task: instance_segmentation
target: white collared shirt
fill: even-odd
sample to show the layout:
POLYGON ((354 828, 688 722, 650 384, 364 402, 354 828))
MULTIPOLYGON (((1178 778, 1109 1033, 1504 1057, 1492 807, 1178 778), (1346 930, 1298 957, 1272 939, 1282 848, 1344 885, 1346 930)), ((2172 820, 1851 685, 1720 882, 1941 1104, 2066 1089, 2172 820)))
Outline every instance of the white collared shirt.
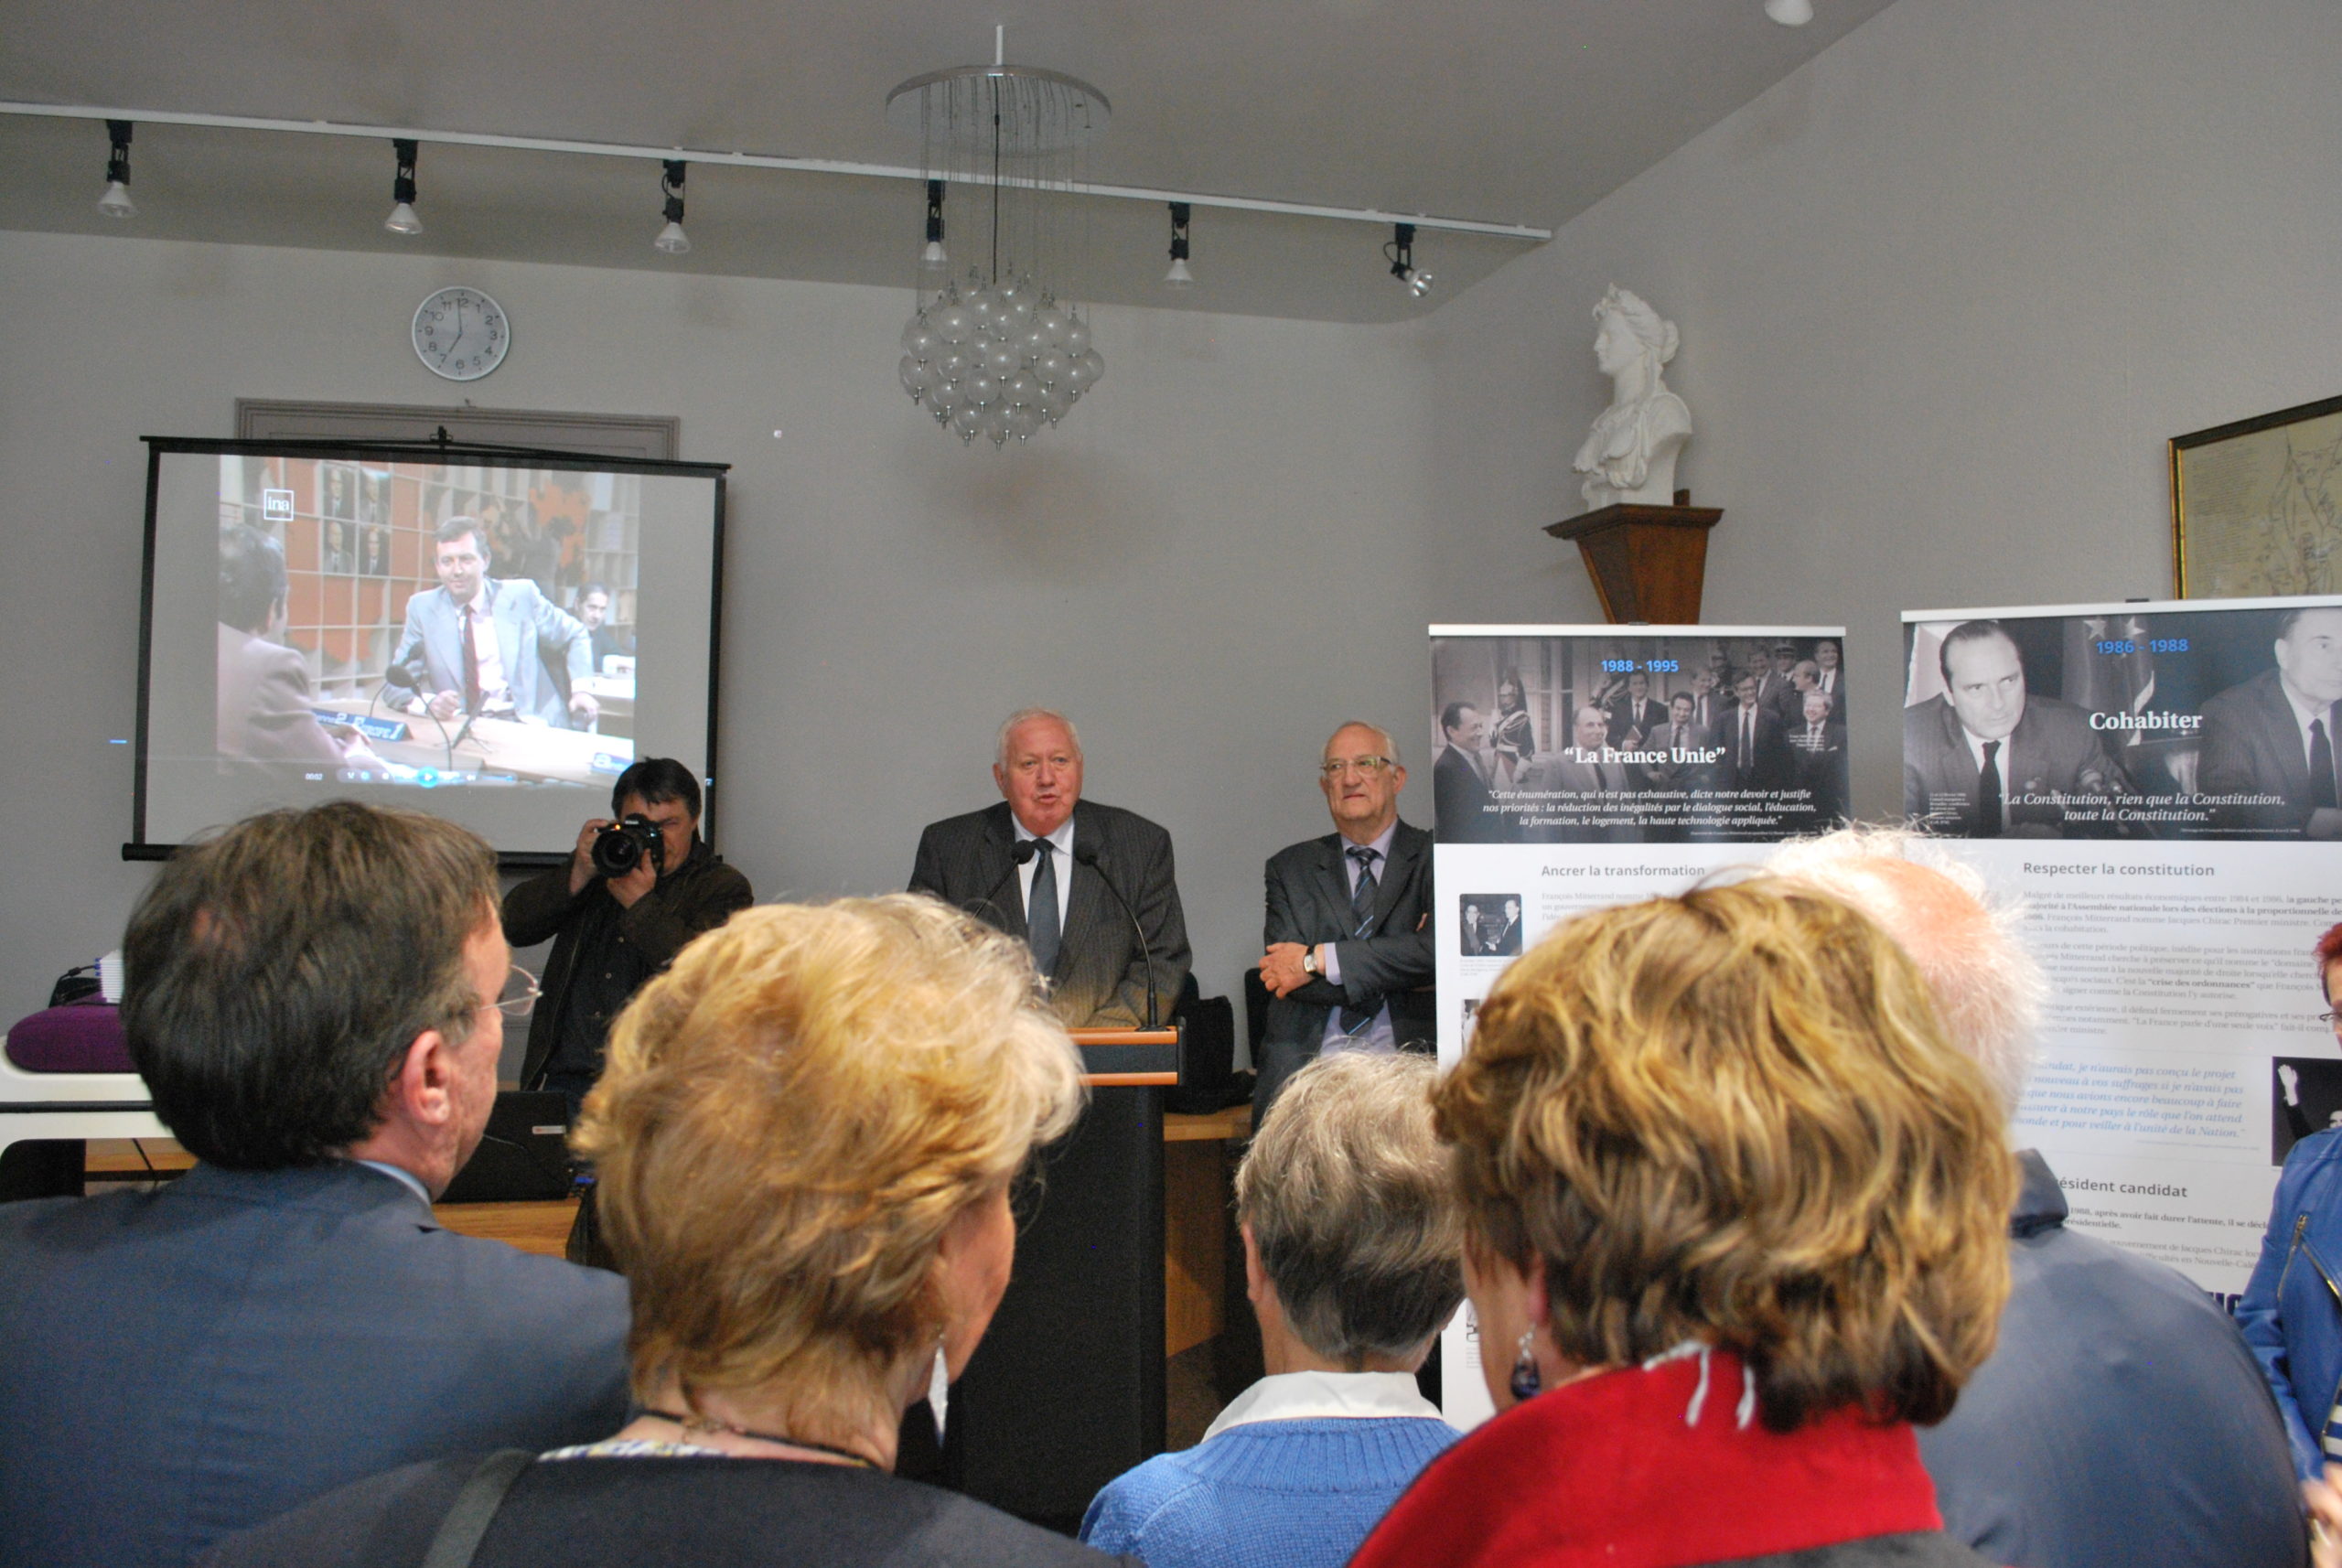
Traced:
MULTIPOLYGON (((1059 931, 1063 934, 1069 901, 1075 819, 1071 814, 1047 837, 1057 864, 1055 875, 1059 931)), ((1041 860, 1037 854, 1019 868, 1020 901, 1026 908, 1029 929, 1032 885, 1041 860)), ((1015 839, 1019 842, 1038 837, 1026 828, 1011 811, 1015 839)))
POLYGON ((500 642, 493 624, 493 582, 484 581, 468 605, 455 606, 460 639, 467 620, 476 659, 482 710, 512 708, 513 701, 501 660, 500 642))
MULTIPOLYGON (((1396 1049, 1395 1029, 1387 1000, 1373 1020, 1355 1035, 1348 1036, 1354 1047, 1384 1052, 1396 1049)), ((1380 835, 1364 846, 1375 852, 1374 869, 1379 884, 1388 874, 1391 847, 1395 840, 1396 816, 1380 835)), ((1348 854, 1352 843, 1343 836, 1338 850, 1342 861, 1347 890, 1354 897, 1361 871, 1358 862, 1348 854)), ((1324 976, 1332 984, 1341 985, 1338 944, 1330 941, 1321 944, 1325 951, 1324 976)), ((1320 1045, 1345 1037, 1340 1024, 1340 1008, 1330 1008, 1320 1045)))
POLYGON ((1207 1428, 1203 1442, 1239 1425, 1274 1421, 1316 1419, 1445 1419, 1439 1409, 1422 1397, 1413 1374, 1394 1372, 1335 1372, 1308 1370, 1263 1377, 1234 1399, 1207 1428))

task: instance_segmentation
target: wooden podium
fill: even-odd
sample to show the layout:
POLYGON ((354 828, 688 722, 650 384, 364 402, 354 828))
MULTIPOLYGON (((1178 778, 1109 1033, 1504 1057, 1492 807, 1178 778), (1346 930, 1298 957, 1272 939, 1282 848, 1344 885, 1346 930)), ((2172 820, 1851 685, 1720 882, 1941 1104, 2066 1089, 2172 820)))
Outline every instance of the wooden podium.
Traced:
POLYGON ((1163 1090, 1179 1081, 1181 1033, 1168 1029, 1075 1029, 1092 1098, 1072 1132, 1040 1152, 1017 1187, 1018 1246, 1011 1283, 985 1338, 955 1386, 947 1413, 946 1478, 968 1495, 1034 1521, 1071 1530, 1096 1492, 1118 1475, 1162 1450, 1165 1443, 1165 1207, 1163 1090))

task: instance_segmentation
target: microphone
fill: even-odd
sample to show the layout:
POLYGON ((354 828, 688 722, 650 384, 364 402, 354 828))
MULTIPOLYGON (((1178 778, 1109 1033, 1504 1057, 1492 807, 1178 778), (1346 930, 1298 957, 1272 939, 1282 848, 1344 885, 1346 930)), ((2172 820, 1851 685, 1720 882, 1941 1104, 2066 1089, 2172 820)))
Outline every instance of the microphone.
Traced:
POLYGON ((1132 905, 1101 865, 1096 847, 1085 842, 1077 842, 1071 856, 1077 864, 1093 869, 1130 918, 1138 939, 1146 972, 1147 1002, 1146 1027, 1151 1030, 1159 1027, 1156 983, 1152 965, 1151 953, 1143 927, 1132 905))
POLYGON ((1031 861, 1039 851, 1039 840, 1028 839, 1017 840, 1012 852, 1012 866, 983 897, 964 906, 966 912, 981 917, 980 909, 989 908, 998 914, 999 908, 994 900, 1016 875, 1017 870, 1031 861))
POLYGON ((412 655, 408 660, 391 662, 383 672, 382 682, 385 688, 394 687, 412 693, 418 693, 424 677, 412 655))

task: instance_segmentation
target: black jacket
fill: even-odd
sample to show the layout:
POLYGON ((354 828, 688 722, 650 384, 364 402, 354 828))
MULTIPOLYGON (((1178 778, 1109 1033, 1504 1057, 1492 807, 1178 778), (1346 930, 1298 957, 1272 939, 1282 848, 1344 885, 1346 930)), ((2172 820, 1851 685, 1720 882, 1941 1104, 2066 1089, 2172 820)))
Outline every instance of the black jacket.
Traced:
MULTIPOLYGON (((571 869, 565 864, 516 885, 503 900, 502 921, 506 940, 515 947, 528 947, 553 938, 554 944, 542 980, 543 997, 532 1016, 521 1080, 524 1087, 535 1084, 559 1044, 582 932, 597 906, 618 908, 599 877, 574 896, 567 886, 571 869)), ((755 902, 747 879, 696 838, 682 865, 661 875, 654 891, 618 914, 617 928, 653 970, 663 970, 692 939, 724 923, 734 913, 755 902)))
MULTIPOLYGON (((699 1568, 704 1564, 820 1564, 840 1568, 1076 1568, 1122 1562, 955 1494, 869 1470, 783 1460, 674 1457, 575 1459, 537 1463, 518 1478, 497 1512, 474 1560, 479 1568, 699 1568)), ((477 1459, 407 1466, 349 1487, 223 1543, 203 1561, 215 1568, 412 1568, 423 1563, 428 1545, 477 1459)))

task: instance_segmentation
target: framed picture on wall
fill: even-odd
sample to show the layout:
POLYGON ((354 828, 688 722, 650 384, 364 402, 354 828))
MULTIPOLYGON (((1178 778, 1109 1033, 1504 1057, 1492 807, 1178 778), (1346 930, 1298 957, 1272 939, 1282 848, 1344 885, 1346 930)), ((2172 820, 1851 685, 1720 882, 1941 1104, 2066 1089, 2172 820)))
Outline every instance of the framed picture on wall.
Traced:
POLYGON ((2342 592, 2342 397, 2335 397, 2175 437, 2169 443, 2173 507, 2175 597, 2185 598, 2290 596, 2342 592))

